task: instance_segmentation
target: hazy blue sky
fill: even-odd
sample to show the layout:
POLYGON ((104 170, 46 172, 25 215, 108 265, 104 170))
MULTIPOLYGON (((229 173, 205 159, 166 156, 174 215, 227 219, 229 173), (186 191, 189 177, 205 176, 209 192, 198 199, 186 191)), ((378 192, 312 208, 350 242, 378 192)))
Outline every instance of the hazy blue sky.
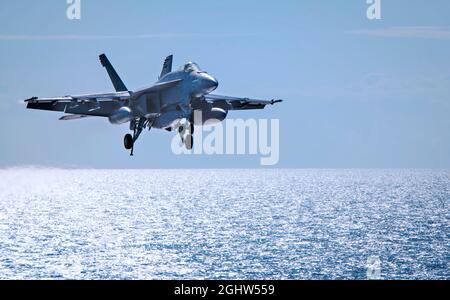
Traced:
POLYGON ((105 71, 98 62, 98 54, 105 51, 130 90, 155 82, 165 55, 173 53, 175 67, 191 59, 219 79, 220 85, 216 93, 253 97, 286 99, 283 104, 260 111, 232 112, 231 117, 280 118, 280 167, 450 167, 450 4, 448 0, 418 1, 406 0, 382 1, 382 20, 370 21, 366 18, 367 0, 311 1, 133 1, 82 0, 81 20, 73 21, 66 19, 66 0, 29 1, 5 0, 0 5, 0 167, 30 165, 116 168, 120 167, 169 168, 201 167, 259 167, 259 156, 175 156, 169 148, 173 133, 155 130, 144 132, 137 144, 136 156, 130 158, 122 145, 123 134, 128 132, 128 125, 114 126, 101 118, 62 122, 59 113, 27 110, 21 100, 33 96, 53 96, 113 90, 105 71))

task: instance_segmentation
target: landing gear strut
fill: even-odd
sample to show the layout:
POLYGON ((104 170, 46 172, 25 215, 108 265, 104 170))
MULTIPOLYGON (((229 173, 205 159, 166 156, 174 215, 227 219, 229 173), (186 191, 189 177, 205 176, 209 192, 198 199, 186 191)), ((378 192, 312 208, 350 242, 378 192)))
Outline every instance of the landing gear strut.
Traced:
POLYGON ((131 148, 130 156, 133 156, 134 144, 138 138, 144 128, 148 126, 150 130, 151 126, 146 118, 139 118, 131 121, 130 122, 130 129, 133 130, 133 135, 129 134, 126 134, 124 138, 124 145, 125 149, 130 150, 131 148))

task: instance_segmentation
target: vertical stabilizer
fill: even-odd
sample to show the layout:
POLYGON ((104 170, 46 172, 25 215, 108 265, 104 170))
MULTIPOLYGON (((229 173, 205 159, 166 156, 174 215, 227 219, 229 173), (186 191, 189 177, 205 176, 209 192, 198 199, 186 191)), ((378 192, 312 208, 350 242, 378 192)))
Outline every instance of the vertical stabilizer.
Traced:
POLYGON ((101 63, 103 67, 105 67, 112 82, 114 87, 117 92, 128 91, 128 90, 123 82, 108 59, 105 54, 101 54, 99 57, 101 63))
POLYGON ((163 77, 163 76, 172 71, 172 65, 173 55, 168 55, 170 56, 167 56, 164 62, 160 77, 159 78, 163 77))

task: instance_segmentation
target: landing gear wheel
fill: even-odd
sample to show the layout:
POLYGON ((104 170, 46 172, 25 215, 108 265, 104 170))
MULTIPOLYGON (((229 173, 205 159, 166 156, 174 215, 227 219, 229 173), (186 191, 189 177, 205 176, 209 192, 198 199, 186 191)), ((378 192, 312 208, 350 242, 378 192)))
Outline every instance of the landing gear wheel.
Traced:
POLYGON ((184 141, 186 149, 189 150, 191 150, 193 146, 193 136, 190 134, 189 133, 186 137, 185 141, 184 141))
POLYGON ((193 135, 194 133, 194 125, 191 121, 190 128, 190 134, 193 135))
POLYGON ((125 149, 129 150, 130 149, 132 148, 133 144, 133 139, 131 134, 126 134, 124 137, 124 145, 125 149))

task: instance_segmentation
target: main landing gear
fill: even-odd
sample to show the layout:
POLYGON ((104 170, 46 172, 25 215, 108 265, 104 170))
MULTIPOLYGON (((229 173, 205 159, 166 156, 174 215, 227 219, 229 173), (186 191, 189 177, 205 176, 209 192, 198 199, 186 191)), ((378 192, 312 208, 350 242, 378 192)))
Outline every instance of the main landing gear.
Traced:
POLYGON ((151 125, 147 119, 145 118, 140 118, 130 121, 130 130, 132 130, 134 135, 128 134, 127 133, 124 137, 124 145, 125 149, 130 150, 131 148, 130 156, 133 156, 134 144, 138 138, 142 131, 144 129, 148 126, 149 130, 151 129, 151 125))
POLYGON ((124 145, 125 149, 130 150, 133 146, 133 139, 131 134, 126 134, 124 138, 124 145))

